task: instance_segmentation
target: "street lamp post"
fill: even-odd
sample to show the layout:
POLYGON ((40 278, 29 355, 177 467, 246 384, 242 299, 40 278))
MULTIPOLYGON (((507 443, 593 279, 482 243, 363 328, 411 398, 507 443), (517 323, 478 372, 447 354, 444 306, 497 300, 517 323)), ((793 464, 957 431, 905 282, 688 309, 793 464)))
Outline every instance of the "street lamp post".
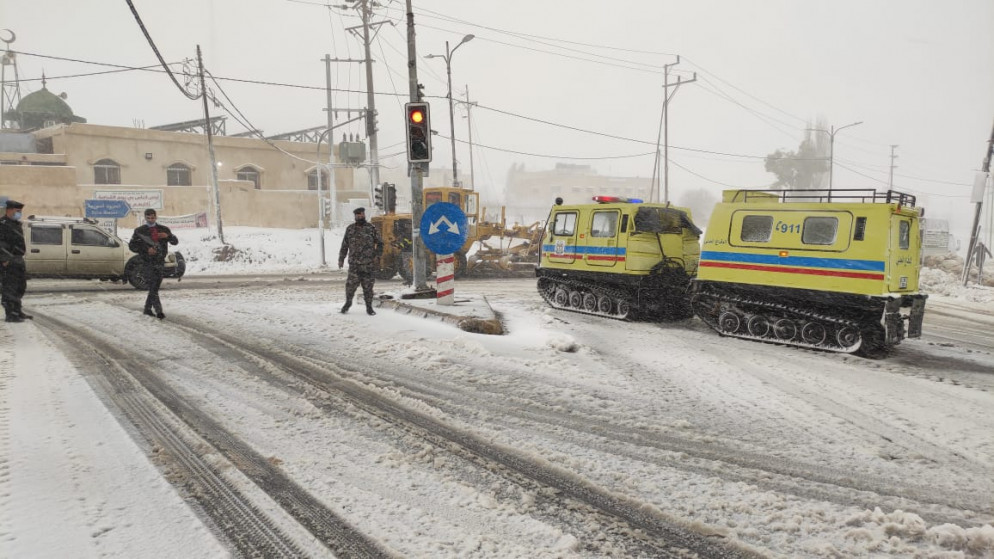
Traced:
POLYGON ((447 96, 449 105, 450 119, 450 135, 453 175, 453 186, 461 186, 458 177, 455 143, 454 114, 454 108, 452 92, 451 58, 455 51, 463 44, 473 39, 474 34, 468 34, 454 47, 450 50, 448 41, 446 41, 446 55, 437 55, 429 54, 424 58, 442 58, 445 60, 447 72, 448 90, 447 96))
POLYGON ((829 173, 829 194, 828 199, 831 200, 831 193, 833 186, 834 151, 834 138, 837 133, 846 128, 858 125, 863 123, 863 120, 845 125, 836 129, 833 124, 830 130, 808 128, 807 130, 823 132, 829 135, 830 139, 830 147, 829 160, 830 164, 829 173))

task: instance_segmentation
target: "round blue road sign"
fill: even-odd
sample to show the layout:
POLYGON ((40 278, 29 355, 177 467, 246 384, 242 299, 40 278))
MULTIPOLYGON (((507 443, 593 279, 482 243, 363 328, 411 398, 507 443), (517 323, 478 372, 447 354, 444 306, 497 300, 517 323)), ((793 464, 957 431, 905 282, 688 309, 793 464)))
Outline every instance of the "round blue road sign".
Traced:
POLYGON ((430 206, 424 211, 420 223, 420 235, 426 247, 437 254, 452 254, 458 251, 466 241, 468 234, 468 223, 465 213, 456 205, 450 203, 438 202, 430 206))

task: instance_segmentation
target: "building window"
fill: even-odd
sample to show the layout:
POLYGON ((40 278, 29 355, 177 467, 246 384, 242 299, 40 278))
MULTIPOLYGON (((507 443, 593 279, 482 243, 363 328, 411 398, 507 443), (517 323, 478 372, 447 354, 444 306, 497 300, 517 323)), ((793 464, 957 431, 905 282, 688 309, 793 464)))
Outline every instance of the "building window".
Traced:
POLYGON ((239 168, 236 171, 236 176, 237 180, 248 181, 253 183, 256 190, 261 189, 260 173, 258 169, 250 165, 239 168))
POLYGON ((121 180, 120 165, 116 162, 110 159, 101 159, 94 164, 94 183, 104 185, 114 185, 121 184, 121 180))
POLYGON ((180 163, 174 163, 167 168, 167 186, 192 186, 192 175, 191 168, 187 165, 180 163))
MULTIPOLYGON (((308 190, 318 190, 318 181, 317 170, 312 170, 307 174, 308 186, 308 190)), ((329 184, 329 173, 325 170, 321 170, 321 180, 322 190, 328 190, 329 184)))

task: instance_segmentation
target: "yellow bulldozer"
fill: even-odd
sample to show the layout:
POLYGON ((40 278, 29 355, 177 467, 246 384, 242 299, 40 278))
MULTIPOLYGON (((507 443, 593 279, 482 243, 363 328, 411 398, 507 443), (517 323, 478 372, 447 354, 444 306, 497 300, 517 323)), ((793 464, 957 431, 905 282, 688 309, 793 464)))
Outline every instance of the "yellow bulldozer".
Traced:
MULTIPOLYGON (((532 276, 539 257, 543 228, 540 222, 525 226, 516 224, 507 226, 503 207, 498 221, 485 220, 486 210, 479 207, 479 196, 477 192, 455 187, 430 187, 423 189, 422 203, 425 210, 434 203, 447 202, 458 206, 466 214, 469 227, 466 242, 455 255, 455 277, 459 278, 467 275, 493 277, 520 275, 532 276)), ((390 279, 399 273, 407 283, 413 280, 412 235, 412 214, 390 212, 372 217, 370 221, 378 230, 384 242, 384 249, 376 275, 377 279, 390 279)), ((426 277, 430 276, 435 267, 435 255, 428 250, 426 277)))

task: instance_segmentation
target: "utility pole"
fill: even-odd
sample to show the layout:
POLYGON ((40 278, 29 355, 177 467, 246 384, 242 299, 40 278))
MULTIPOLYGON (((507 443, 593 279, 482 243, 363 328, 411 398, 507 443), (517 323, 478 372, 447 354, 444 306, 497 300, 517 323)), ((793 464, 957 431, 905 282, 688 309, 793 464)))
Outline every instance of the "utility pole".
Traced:
POLYGON ((664 99, 661 110, 659 129, 657 136, 656 155, 654 161, 653 173, 650 183, 650 201, 655 197, 655 201, 659 201, 659 185, 660 143, 665 131, 665 142, 663 150, 665 161, 665 193, 662 201, 668 202, 668 106, 673 96, 681 85, 696 81, 696 71, 692 79, 685 81, 679 76, 672 92, 668 91, 670 86, 668 80, 669 68, 680 63, 680 57, 677 55, 677 61, 670 64, 664 65, 664 99))
POLYGON ((471 119, 471 109, 478 103, 470 101, 468 89, 468 85, 465 85, 465 95, 466 99, 464 103, 467 111, 468 139, 469 143, 469 156, 471 177, 470 186, 470 190, 475 190, 475 174, 473 154, 472 124, 471 119))
POLYGON ((891 145, 891 157, 890 155, 891 160, 889 180, 889 189, 892 190, 893 188, 893 179, 894 169, 897 168, 894 162, 898 156, 894 153, 896 148, 900 146, 897 145, 891 145))
MULTIPOLYGON (((370 5, 370 0, 352 0, 358 2, 357 8, 361 11, 362 25, 362 39, 364 48, 366 68, 367 109, 366 128, 366 134, 369 139, 370 155, 370 200, 373 200, 373 190, 379 183, 378 143, 376 120, 375 97, 373 79, 370 39, 370 25, 379 26, 386 22, 369 23, 372 12, 370 5)), ((356 32, 356 27, 346 29, 352 32, 356 32)))
POLYGON ((990 167, 992 155, 994 152, 994 127, 992 127, 991 136, 988 142, 988 147, 986 155, 984 159, 981 172, 977 174, 974 186, 973 194, 970 200, 976 203, 975 215, 971 232, 971 237, 967 254, 967 258, 964 266, 963 281, 964 287, 967 283, 972 263, 976 256, 979 232, 980 219, 982 213, 983 197, 986 187, 987 180, 990 174, 990 167))
POLYGON ((216 226, 219 239, 222 244, 226 244, 224 240, 221 212, 221 207, 218 182, 217 167, 213 142, 212 127, 208 106, 208 93, 205 85, 204 72, 200 46, 198 43, 197 52, 198 72, 204 113, 205 125, 209 155, 213 196, 216 220, 216 226))
MULTIPOLYGON (((426 249, 420 236, 420 224, 423 213, 423 180, 424 170, 427 164, 411 164, 410 170, 411 186, 412 230, 413 252, 413 286, 416 291, 428 291, 425 274, 426 254, 426 249)), ((411 102, 420 102, 420 92, 417 78, 415 28, 412 0, 406 0, 407 37, 408 41, 409 90, 411 102)))

